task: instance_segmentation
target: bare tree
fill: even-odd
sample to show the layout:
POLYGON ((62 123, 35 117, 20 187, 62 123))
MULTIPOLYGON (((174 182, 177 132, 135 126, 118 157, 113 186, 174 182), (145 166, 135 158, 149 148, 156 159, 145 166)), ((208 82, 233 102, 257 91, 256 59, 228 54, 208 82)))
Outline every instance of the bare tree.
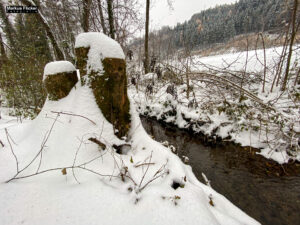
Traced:
POLYGON ((149 17, 150 11, 149 13, 150 9, 150 0, 146 0, 146 14, 145 31, 145 52, 144 65, 145 73, 148 73, 149 71, 149 51, 148 47, 149 37, 149 17))
MULTIPOLYGON (((65 58, 63 53, 59 47, 59 46, 56 40, 55 39, 54 35, 48 24, 45 20, 43 16, 41 15, 40 10, 38 13, 34 13, 34 14, 36 18, 43 26, 45 30, 47 35, 50 40, 54 50, 55 55, 57 60, 64 60, 64 58, 65 58)), ((34 6, 31 1, 27 0, 21 0, 21 3, 27 6, 34 6)))
POLYGON ((284 91, 285 91, 289 75, 290 66, 292 53, 293 49, 293 46, 296 35, 297 30, 296 21, 297 12, 298 4, 298 0, 294 0, 293 11, 291 25, 291 36, 289 46, 289 50, 288 54, 287 61, 286 69, 284 79, 283 81, 281 90, 284 91))
POLYGON ((115 39, 115 33, 114 20, 113 5, 113 0, 107 0, 107 9, 108 13, 109 29, 110 27, 109 33, 111 38, 114 39, 115 39))
POLYGON ((101 26, 104 34, 107 34, 107 30, 105 22, 104 17, 103 11, 102 4, 101 0, 97 0, 99 13, 101 26))
POLYGON ((2 62, 7 60, 7 56, 3 42, 1 32, 0 34, 0 46, 1 60, 2 62))
POLYGON ((89 22, 90 12, 90 8, 92 0, 83 0, 83 10, 82 23, 82 27, 84 32, 88 32, 89 30, 89 22))
POLYGON ((4 5, 2 1, 2 0, 0 2, 0 16, 4 24, 4 25, 3 29, 6 35, 6 37, 10 45, 10 47, 14 47, 15 45, 15 40, 14 35, 15 37, 15 31, 13 27, 8 18, 8 17, 5 12, 4 5))

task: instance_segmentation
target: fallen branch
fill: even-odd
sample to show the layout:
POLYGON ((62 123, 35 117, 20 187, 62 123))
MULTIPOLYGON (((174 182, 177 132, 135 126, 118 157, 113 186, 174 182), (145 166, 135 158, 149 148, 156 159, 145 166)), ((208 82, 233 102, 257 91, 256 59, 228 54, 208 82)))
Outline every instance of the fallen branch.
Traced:
POLYGON ((155 165, 155 163, 141 163, 143 164, 136 165, 133 167, 137 168, 141 166, 150 165, 155 165))
POLYGON ((98 145, 104 150, 106 149, 106 145, 102 143, 102 142, 95 138, 94 138, 90 137, 92 138, 87 139, 94 143, 98 145))

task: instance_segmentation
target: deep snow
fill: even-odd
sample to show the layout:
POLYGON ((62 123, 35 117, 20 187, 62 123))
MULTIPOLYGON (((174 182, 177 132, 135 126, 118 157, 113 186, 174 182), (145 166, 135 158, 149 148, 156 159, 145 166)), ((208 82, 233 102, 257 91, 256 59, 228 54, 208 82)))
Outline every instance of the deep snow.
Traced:
POLYGON ((259 224, 236 207, 224 197, 217 193, 211 188, 199 182, 195 177, 190 166, 183 164, 177 156, 168 148, 153 140, 146 134, 133 104, 131 105, 132 125, 129 136, 129 141, 131 148, 126 155, 118 155, 111 145, 126 143, 114 135, 112 125, 107 122, 98 108, 91 90, 87 87, 81 87, 79 82, 68 96, 56 102, 47 100, 41 112, 36 119, 22 123, 6 124, 4 119, 1 120, 0 138, 6 147, 0 149, 0 224, 10 225, 21 224, 33 225, 38 224, 82 224, 140 224, 225 224, 229 225, 240 224, 259 224), (8 140, 18 160, 19 171, 26 166, 40 150, 53 125, 53 128, 42 152, 30 166, 16 177, 28 175, 54 168, 58 169, 27 178, 15 180, 5 183, 16 174, 16 164, 8 140), (63 176, 61 169, 81 164, 83 169, 74 169, 74 173, 80 184, 76 182, 71 169, 66 169, 67 174, 63 176), (106 145, 105 151, 87 139, 91 137, 97 138, 106 145), (131 178, 126 178, 122 181, 120 174, 125 169, 131 178), (175 190, 171 186, 174 180, 183 185, 175 190), (57 112, 73 113, 73 115, 62 114, 58 116, 57 112), (92 170, 104 176, 100 176, 84 169, 92 170), (146 185, 152 178, 159 177, 146 185), (6 126, 9 136, 6 135, 5 128, 6 126))
MULTIPOLYGON (((113 126, 104 117, 96 103, 93 91, 86 85, 81 87, 81 82, 77 82, 76 86, 72 89, 68 96, 57 101, 51 101, 47 99, 39 115, 32 121, 27 121, 21 124, 13 122, 6 123, 6 119, 1 119, 0 139, 4 145, 0 150, 0 224, 11 225, 21 224, 38 225, 70 224, 75 225, 91 224, 112 225, 156 224, 223 225, 246 225, 259 224, 210 187, 199 182, 194 175, 190 166, 184 164, 177 155, 173 154, 170 147, 166 147, 150 138, 146 133, 142 125, 134 104, 130 105, 131 126, 127 139, 121 140, 115 136, 113 126)), ((118 43, 104 35, 99 33, 84 33, 77 36, 75 47, 89 47, 87 67, 88 72, 102 70, 102 59, 109 57, 123 59, 124 55, 118 43)), ((62 63, 61 68, 45 69, 45 74, 50 75, 53 70, 65 71, 68 63, 62 63)))

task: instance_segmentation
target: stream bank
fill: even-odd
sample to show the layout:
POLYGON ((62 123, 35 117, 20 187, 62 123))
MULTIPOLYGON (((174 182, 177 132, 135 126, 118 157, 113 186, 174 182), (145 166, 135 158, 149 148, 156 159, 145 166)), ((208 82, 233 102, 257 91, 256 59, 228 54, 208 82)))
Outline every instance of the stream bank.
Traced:
POLYGON ((264 225, 284 225, 294 225, 299 223, 300 219, 300 163, 294 163, 286 164, 282 166, 272 160, 268 160, 261 156, 256 154, 253 149, 243 148, 231 143, 218 142, 214 145, 205 143, 199 135, 195 135, 168 124, 159 122, 150 118, 142 117, 142 122, 145 129, 156 140, 161 142, 166 141, 175 146, 180 157, 187 156, 195 174, 200 181, 204 182, 201 174, 204 173, 210 181, 211 186, 218 192, 223 195, 241 209, 264 225))

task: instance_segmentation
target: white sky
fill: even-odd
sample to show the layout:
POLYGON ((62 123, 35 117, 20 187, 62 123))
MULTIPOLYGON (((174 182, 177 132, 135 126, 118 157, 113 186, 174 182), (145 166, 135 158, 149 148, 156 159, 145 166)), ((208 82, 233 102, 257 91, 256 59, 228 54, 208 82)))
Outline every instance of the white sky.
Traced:
MULTIPOLYGON (((173 2, 173 6, 174 10, 170 10, 167 3, 167 0, 151 0, 152 6, 150 12, 150 30, 161 28, 160 27, 165 25, 174 26, 179 22, 181 23, 185 21, 190 19, 192 15, 201 11, 218 5, 234 3, 238 0, 170 0, 173 2)), ((143 5, 143 15, 145 11, 145 4, 146 0, 139 0, 143 5)))

